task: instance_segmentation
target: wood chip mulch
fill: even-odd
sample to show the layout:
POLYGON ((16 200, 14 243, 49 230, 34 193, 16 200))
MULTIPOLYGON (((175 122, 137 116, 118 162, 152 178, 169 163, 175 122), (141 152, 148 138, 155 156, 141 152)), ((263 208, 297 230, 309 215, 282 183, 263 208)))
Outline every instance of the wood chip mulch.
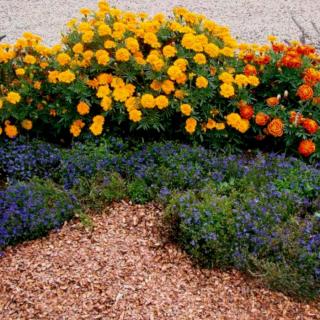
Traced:
POLYGON ((167 320, 204 319, 252 319, 257 320, 270 319, 320 319, 320 308, 317 302, 310 304, 297 302, 279 293, 272 292, 258 285, 254 280, 246 278, 236 271, 224 272, 217 270, 202 270, 194 266, 188 257, 175 245, 164 239, 161 225, 161 210, 152 204, 144 206, 131 205, 124 202, 107 207, 103 213, 93 216, 94 226, 93 231, 86 231, 79 222, 73 221, 67 224, 58 232, 51 233, 48 237, 24 243, 6 250, 0 261, 0 320, 29 319, 35 320, 42 319, 89 319, 150 320, 163 319, 167 320))

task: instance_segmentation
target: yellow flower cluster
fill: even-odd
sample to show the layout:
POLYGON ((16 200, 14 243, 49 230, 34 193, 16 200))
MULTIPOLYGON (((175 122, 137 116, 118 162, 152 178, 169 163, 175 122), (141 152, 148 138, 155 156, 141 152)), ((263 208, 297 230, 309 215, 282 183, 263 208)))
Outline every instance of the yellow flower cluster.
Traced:
POLYGON ((237 113, 230 113, 230 114, 226 116, 227 124, 232 127, 239 131, 239 132, 244 133, 249 129, 250 125, 249 121, 246 119, 242 119, 240 115, 237 113))

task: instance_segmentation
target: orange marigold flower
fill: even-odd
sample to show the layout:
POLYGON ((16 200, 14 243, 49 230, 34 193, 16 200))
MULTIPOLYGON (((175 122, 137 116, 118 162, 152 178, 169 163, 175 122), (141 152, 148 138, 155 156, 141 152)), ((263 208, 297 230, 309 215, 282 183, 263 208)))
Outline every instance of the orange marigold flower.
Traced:
POLYGON ((277 118, 275 118, 269 123, 267 129, 269 134, 275 137, 280 137, 283 135, 284 125, 281 119, 277 118))
POLYGON ((193 118, 188 118, 186 121, 185 128, 188 133, 191 134, 195 132, 197 124, 197 120, 193 118))
POLYGON ((190 104, 182 104, 180 107, 180 109, 181 113, 187 116, 191 116, 190 115, 192 112, 192 106, 191 108, 190 104))
POLYGON ((141 104, 144 108, 148 108, 150 109, 154 108, 156 103, 154 98, 153 95, 149 94, 144 94, 143 96, 142 94, 141 100, 141 104))
POLYGON ((312 140, 308 139, 306 140, 302 140, 299 145, 298 147, 298 151, 302 156, 307 157, 308 157, 316 151, 316 146, 314 142, 312 140))
POLYGON ((32 121, 28 119, 24 119, 21 123, 21 126, 26 130, 31 130, 33 126, 33 125, 32 121))
POLYGON ((256 116, 255 115, 255 120, 256 124, 260 126, 264 126, 269 122, 270 118, 268 115, 262 112, 258 112, 256 116))
POLYGON ((8 137, 12 139, 13 138, 14 138, 18 135, 18 131, 16 126, 15 125, 7 124, 6 124, 4 129, 5 133, 8 137))
POLYGON ((84 102, 81 101, 77 106, 77 112, 81 115, 85 115, 89 113, 90 112, 90 108, 88 104, 84 102))
POLYGON ((305 84, 298 87, 297 94, 300 98, 301 100, 305 101, 313 98, 313 94, 314 94, 312 87, 311 87, 308 85, 305 84))
POLYGON ((278 105, 280 101, 279 100, 277 97, 271 97, 267 99, 266 98, 266 102, 269 107, 273 107, 278 105))
POLYGON ((257 71, 255 66, 248 64, 247 64, 244 69, 243 73, 247 76, 253 75, 255 76, 257 75, 257 71))
POLYGON ((304 120, 302 124, 305 130, 310 134, 312 134, 316 133, 319 127, 316 121, 312 119, 311 119, 308 118, 304 120))
POLYGON ((254 114, 254 110, 252 106, 250 105, 245 104, 240 106, 240 114, 243 119, 245 119, 250 120, 254 114))

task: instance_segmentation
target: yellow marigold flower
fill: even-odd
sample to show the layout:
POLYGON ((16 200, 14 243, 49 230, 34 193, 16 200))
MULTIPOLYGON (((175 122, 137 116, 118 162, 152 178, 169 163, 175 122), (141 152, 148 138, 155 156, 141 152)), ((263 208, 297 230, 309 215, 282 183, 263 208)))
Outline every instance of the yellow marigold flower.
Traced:
POLYGON ((36 58, 32 55, 27 54, 24 58, 23 61, 28 64, 35 64, 36 62, 36 58))
POLYGON ((223 72, 219 75, 218 79, 219 77, 219 80, 225 83, 230 84, 234 81, 234 79, 232 75, 233 74, 231 74, 227 72, 223 72))
POLYGON ((129 112, 129 119, 134 122, 139 122, 142 118, 142 112, 140 110, 134 109, 130 111, 129 112))
POLYGON ((0 127, 0 135, 1 135, 3 131, 2 127, 0 127))
POLYGON ((231 126, 237 130, 242 133, 244 133, 249 129, 250 125, 249 120, 245 119, 242 119, 240 115, 237 113, 231 113, 226 117, 227 123, 230 127, 231 126))
POLYGON ((103 124, 97 122, 93 122, 89 128, 89 129, 93 134, 93 135, 97 136, 102 134, 103 130, 103 124))
POLYGON ((225 124, 223 123, 216 123, 216 127, 215 125, 216 130, 224 130, 225 128, 225 124))
POLYGON ((12 139, 13 138, 14 138, 18 135, 18 131, 16 126, 15 125, 7 124, 6 124, 4 129, 5 133, 8 137, 12 139))
POLYGON ((185 33, 181 41, 181 45, 187 49, 192 49, 193 46, 196 38, 195 37, 192 33, 185 33))
POLYGON ((112 31, 110 27, 104 23, 102 23, 98 28, 98 32, 99 36, 104 36, 111 35, 112 31))
POLYGON ((153 48, 159 48, 160 46, 160 42, 159 44, 158 39, 156 35, 157 34, 155 34, 151 32, 148 32, 144 34, 144 43, 148 44, 153 48))
POLYGON ((85 22, 84 21, 82 22, 78 25, 78 29, 81 33, 85 33, 86 32, 91 31, 92 27, 90 24, 91 23, 85 22))
POLYGON ((277 37, 273 35, 269 35, 267 38, 268 41, 273 42, 277 41, 278 38, 277 37))
POLYGON ((111 84, 111 85, 113 88, 120 87, 124 87, 125 85, 125 83, 123 79, 118 77, 113 77, 111 84))
POLYGON ((105 86, 99 86, 98 90, 96 94, 96 95, 98 98, 102 98, 110 94, 111 92, 111 91, 108 85, 103 85, 105 86))
POLYGON ((83 54, 84 59, 87 60, 91 60, 93 58, 94 54, 92 50, 86 50, 83 54))
POLYGON ((35 81, 34 85, 33 86, 36 90, 40 90, 41 88, 41 82, 39 81, 35 81))
POLYGON ((248 76, 247 79, 249 85, 250 83, 250 85, 255 87, 259 85, 260 83, 260 81, 258 77, 254 76, 248 76))
POLYGON ((185 72, 187 68, 188 64, 188 61, 187 60, 182 58, 177 58, 179 59, 175 60, 173 65, 180 68, 181 71, 185 72))
POLYGON ((129 60, 130 58, 130 53, 126 48, 122 48, 117 50, 115 56, 117 61, 123 61, 125 62, 129 60))
POLYGON ((189 105, 191 104, 182 104, 180 107, 180 109, 181 113, 187 116, 190 116, 193 110, 191 106, 189 105))
POLYGON ((75 79, 75 74, 69 70, 66 70, 66 71, 59 73, 58 79, 60 82, 69 83, 73 82, 75 79))
POLYGON ((100 73, 102 74, 98 75, 97 79, 100 85, 104 85, 109 84, 111 83, 113 78, 111 74, 104 73, 100 73))
POLYGON ((170 80, 166 80, 162 82, 161 88, 167 95, 169 94, 173 91, 175 90, 174 83, 170 80))
POLYGON ((220 93, 223 97, 228 98, 233 97, 235 93, 234 88, 231 84, 223 83, 220 87, 220 93))
POLYGON ((81 14, 85 15, 89 15, 91 11, 89 8, 81 8, 80 11, 81 14))
POLYGON ((204 46, 204 48, 205 53, 207 53, 211 58, 215 58, 219 56, 220 52, 220 51, 219 47, 212 43, 210 43, 204 46))
POLYGON ((214 129, 216 126, 216 122, 212 119, 210 118, 206 124, 206 128, 210 130, 214 129))
POLYGON ((104 43, 104 48, 109 49, 115 48, 116 47, 116 43, 114 41, 110 40, 106 40, 104 43))
POLYGON ((79 43, 75 44, 72 48, 73 52, 79 54, 83 52, 84 48, 85 47, 81 44, 83 43, 79 43))
POLYGON ((167 97, 163 95, 159 95, 161 96, 156 97, 155 102, 156 105, 160 110, 165 108, 169 105, 169 101, 167 97))
POLYGON ((72 28, 77 22, 77 19, 73 18, 74 19, 69 20, 66 25, 67 25, 68 28, 72 28))
POLYGON ((185 128, 188 133, 191 134, 195 132, 197 124, 197 120, 193 118, 188 118, 186 121, 186 123, 185 128))
POLYGON ((134 97, 129 97, 125 102, 125 106, 128 112, 129 112, 134 109, 137 109, 138 107, 138 98, 134 97))
POLYGON ((222 48, 224 49, 220 49, 220 53, 225 56, 228 57, 234 57, 234 49, 227 47, 222 48))
POLYGON ((71 60, 71 58, 68 54, 64 53, 60 53, 56 58, 56 59, 61 66, 63 66, 69 64, 71 60))
POLYGON ((196 82, 197 89, 198 88, 207 88, 208 84, 208 80, 205 77, 201 76, 199 77, 197 77, 196 82))
POLYGON ((153 96, 154 95, 148 94, 144 94, 141 98, 141 104, 144 108, 148 108, 151 109, 155 107, 155 100, 153 96))
POLYGON ((169 76, 171 80, 175 80, 183 75, 183 73, 179 67, 175 66, 170 66, 167 71, 167 73, 169 76))
POLYGON ((162 50, 163 54, 166 58, 170 58, 175 56, 177 52, 176 48, 174 46, 170 45, 166 45, 162 50))
POLYGON ((104 111, 107 111, 111 109, 112 107, 112 99, 108 96, 104 96, 106 97, 103 97, 100 103, 100 104, 104 111))
POLYGON ((125 41, 126 48, 132 53, 134 54, 134 53, 138 52, 140 48, 137 39, 136 39, 132 37, 128 37, 125 41))
POLYGON ((44 69, 47 67, 48 67, 49 63, 48 65, 48 62, 40 62, 40 66, 43 70, 44 69))
POLYGON ((21 68, 19 68, 15 70, 16 75, 19 76, 23 76, 25 73, 25 69, 21 68))
POLYGON ((248 80, 247 76, 246 76, 243 74, 237 74, 234 81, 240 88, 244 87, 248 84, 248 80))
POLYGON ((188 79, 186 74, 184 73, 182 73, 176 80, 177 83, 180 84, 184 84, 187 80, 188 79))
POLYGON ((159 91, 161 89, 161 85, 162 85, 160 81, 156 80, 153 80, 151 84, 150 83, 150 88, 156 91, 159 91))
POLYGON ((94 32, 92 31, 87 31, 83 33, 82 37, 82 41, 85 43, 91 43, 93 39, 94 35, 94 32))
POLYGON ((104 116, 100 115, 97 115, 93 117, 93 122, 99 124, 103 125, 105 121, 105 120, 104 116))
POLYGON ((32 121, 28 119, 24 119, 21 123, 21 126, 26 130, 31 130, 33 126, 33 125, 32 121))
POLYGON ((49 71, 48 77, 48 81, 51 83, 56 83, 58 82, 59 72, 57 71, 49 71))
POLYGON ((116 87, 113 92, 113 94, 114 100, 124 102, 130 95, 130 93, 126 86, 122 87, 116 87))
POLYGON ((174 94, 175 98, 176 98, 180 100, 182 100, 185 96, 185 92, 182 90, 176 90, 174 94))
POLYGON ((21 98, 20 94, 16 92, 15 92, 12 91, 8 93, 6 97, 6 100, 12 104, 16 104, 20 102, 21 98))
POLYGON ((3 106, 3 101, 4 100, 0 99, 0 110, 3 106))
POLYGON ((128 92, 130 96, 134 94, 136 87, 132 84, 128 83, 130 84, 126 84, 126 89, 128 92))
POLYGON ((107 52, 104 54, 100 55, 97 57, 96 58, 99 65, 101 65, 105 66, 109 63, 110 59, 109 55, 107 52))
POLYGON ((88 104, 84 102, 80 101, 77 106, 77 112, 81 115, 85 115, 89 113, 90 112, 90 108, 88 104))
POLYGON ((207 61, 205 55, 201 53, 197 53, 193 58, 193 59, 196 63, 201 65, 206 64, 207 61))

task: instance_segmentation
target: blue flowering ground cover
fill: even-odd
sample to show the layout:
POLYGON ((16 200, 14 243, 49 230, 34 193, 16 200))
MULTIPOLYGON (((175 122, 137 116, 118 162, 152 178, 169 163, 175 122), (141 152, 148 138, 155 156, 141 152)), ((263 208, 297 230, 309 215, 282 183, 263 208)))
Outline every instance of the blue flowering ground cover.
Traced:
POLYGON ((253 153, 223 156, 200 146, 193 146, 169 141, 144 144, 113 137, 108 139, 75 144, 69 148, 62 148, 42 141, 20 139, 8 141, 0 146, 0 248, 28 239, 32 239, 46 234, 49 230, 56 229, 78 212, 92 208, 96 210, 109 202, 126 198, 137 203, 159 201, 165 206, 165 220, 170 228, 172 238, 180 244, 196 262, 206 267, 237 268, 258 277, 268 286, 291 295, 308 298, 319 296, 320 292, 320 163, 308 164, 298 159, 275 153, 253 153))

